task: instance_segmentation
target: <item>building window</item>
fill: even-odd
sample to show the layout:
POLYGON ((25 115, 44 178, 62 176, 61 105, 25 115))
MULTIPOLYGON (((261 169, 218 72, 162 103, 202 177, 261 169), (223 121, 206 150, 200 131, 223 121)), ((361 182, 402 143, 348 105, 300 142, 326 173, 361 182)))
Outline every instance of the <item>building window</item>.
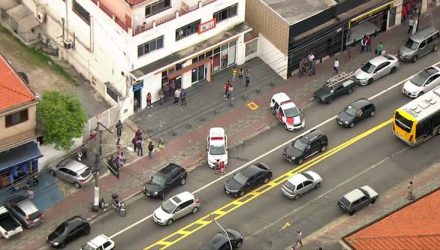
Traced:
POLYGON ((146 17, 154 15, 167 9, 171 7, 171 0, 160 0, 156 2, 145 7, 145 15, 146 17))
POLYGON ((88 24, 90 24, 90 16, 89 12, 85 9, 79 4, 74 0, 73 0, 72 4, 72 8, 75 13, 88 24))
POLYGON ((195 33, 197 33, 199 24, 200 24, 201 20, 199 20, 197 21, 192 23, 184 26, 176 30, 176 41, 180 40, 186 37, 195 33))
POLYGON ((216 22, 218 23, 226 19, 233 17, 237 15, 237 10, 238 4, 237 4, 230 6, 224 9, 214 13, 213 16, 215 19, 216 17, 216 22))
POLYGON ((5 119, 6 125, 5 127, 7 128, 18 124, 24 122, 28 120, 28 109, 26 109, 6 116, 5 119))
POLYGON ((147 42, 138 46, 138 57, 140 57, 153 51, 163 48, 163 43, 164 36, 162 36, 160 37, 155 39, 147 42))

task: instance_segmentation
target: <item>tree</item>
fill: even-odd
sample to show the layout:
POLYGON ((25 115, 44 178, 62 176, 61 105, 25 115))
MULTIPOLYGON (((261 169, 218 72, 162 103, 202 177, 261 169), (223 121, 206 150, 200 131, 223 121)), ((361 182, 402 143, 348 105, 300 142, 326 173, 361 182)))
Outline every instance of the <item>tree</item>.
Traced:
POLYGON ((54 143, 57 149, 61 148, 65 150, 70 149, 73 144, 73 138, 77 138, 83 135, 86 123, 88 118, 79 101, 76 97, 54 91, 46 91, 43 95, 38 105, 38 116, 44 128, 44 141, 48 143, 54 143))

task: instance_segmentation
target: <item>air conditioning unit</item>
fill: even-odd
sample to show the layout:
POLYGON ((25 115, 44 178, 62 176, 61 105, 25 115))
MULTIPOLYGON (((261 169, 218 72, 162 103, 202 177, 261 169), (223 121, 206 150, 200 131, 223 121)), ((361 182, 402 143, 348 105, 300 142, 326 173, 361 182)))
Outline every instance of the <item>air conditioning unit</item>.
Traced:
POLYGON ((47 19, 47 14, 44 12, 38 12, 37 15, 37 20, 41 23, 45 23, 47 19))
POLYGON ((69 39, 65 39, 64 42, 64 47, 65 49, 69 49, 73 48, 73 40, 69 39))

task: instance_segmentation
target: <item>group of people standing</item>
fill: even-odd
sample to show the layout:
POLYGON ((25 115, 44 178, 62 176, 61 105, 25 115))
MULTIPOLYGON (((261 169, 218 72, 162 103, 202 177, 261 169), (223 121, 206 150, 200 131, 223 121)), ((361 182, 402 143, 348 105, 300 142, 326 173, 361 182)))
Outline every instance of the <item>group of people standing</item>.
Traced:
MULTIPOLYGON (((370 35, 365 34, 363 38, 361 40, 361 53, 366 52, 371 52, 371 49, 372 39, 370 35)), ((375 50, 375 54, 377 55, 381 55, 383 52, 384 46, 381 40, 376 46, 375 50)))
MULTIPOLYGON (((168 98, 174 98, 174 104, 178 104, 180 100, 182 105, 186 105, 186 96, 187 94, 185 90, 179 86, 176 86, 175 81, 171 81, 168 83, 164 84, 161 90, 160 91, 160 95, 161 101, 166 102, 168 101, 168 98)), ((147 98, 147 102, 148 104, 148 100, 147 98)), ((148 94, 147 97, 148 99, 148 94)))
MULTIPOLYGON (((134 149, 134 150, 137 154, 137 155, 142 157, 143 155, 143 143, 142 132, 139 128, 135 133, 135 135, 132 141, 134 149)), ((152 154, 154 150, 154 146, 153 142, 149 139, 147 149, 148 147, 148 156, 151 160, 152 157, 152 154)))
POLYGON ((224 86, 224 96, 225 100, 229 100, 229 99, 233 100, 232 94, 234 89, 232 83, 240 79, 244 79, 245 85, 245 87, 248 87, 250 83, 250 70, 248 69, 247 68, 244 72, 242 67, 233 67, 232 72, 232 82, 230 80, 227 81, 224 86))

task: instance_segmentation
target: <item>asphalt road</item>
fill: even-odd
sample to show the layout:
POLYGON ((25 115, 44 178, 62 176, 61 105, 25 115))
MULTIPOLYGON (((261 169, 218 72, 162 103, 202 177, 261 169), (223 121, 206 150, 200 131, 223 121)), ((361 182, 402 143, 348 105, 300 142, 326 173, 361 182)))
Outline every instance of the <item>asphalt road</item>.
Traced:
MULTIPOLYGON (((220 219, 221 224, 241 231, 245 236, 244 249, 275 249, 284 248, 294 241, 293 229, 278 231, 287 222, 291 223, 291 228, 301 228, 305 236, 314 232, 333 220, 344 216, 335 204, 339 196, 357 186, 369 184, 380 194, 425 168, 438 159, 435 149, 440 144, 440 138, 436 138, 411 150, 392 134, 390 124, 339 151, 333 153, 327 158, 309 167, 321 175, 324 180, 320 189, 312 192, 295 201, 289 200, 283 196, 278 185, 257 198, 220 219)), ((81 244, 100 233, 113 236, 117 249, 142 249, 173 233, 181 228, 234 200, 223 193, 223 185, 226 177, 196 193, 203 204, 198 214, 188 216, 167 227, 156 225, 149 216, 162 203, 139 196, 127 205, 127 217, 121 218, 114 213, 94 223, 89 237, 83 237, 69 244, 68 248, 78 249, 81 244), (120 230, 136 223, 130 230, 120 233, 120 230)), ((280 126, 263 133, 230 152, 230 163, 228 171, 241 166, 299 135, 301 133, 319 124, 338 113, 347 104, 362 97, 370 97, 414 74, 418 71, 436 62, 438 53, 420 59, 416 64, 401 64, 401 68, 393 75, 388 76, 366 87, 358 87, 353 94, 338 99, 330 105, 320 105, 315 103, 303 108, 306 118, 306 129, 291 133, 286 131, 280 126)), ((411 100, 402 95, 400 86, 398 86, 373 99, 377 109, 376 116, 362 122, 352 129, 341 129, 334 120, 318 128, 329 137, 329 150, 390 119, 393 110, 411 100)), ((214 224, 209 224, 193 234, 188 234, 184 239, 169 247, 173 249, 200 249, 219 228, 214 224)), ((187 184, 177 189, 169 196, 186 190, 193 191, 218 178, 209 168, 201 167, 190 173, 187 184)), ((266 163, 273 169, 274 179, 295 168, 281 158, 281 148, 257 160, 266 163)), ((364 209, 361 213, 375 213, 375 206, 364 209)), ((380 198, 375 205, 380 205, 380 198)), ((350 219, 357 219, 355 214, 350 219)))

